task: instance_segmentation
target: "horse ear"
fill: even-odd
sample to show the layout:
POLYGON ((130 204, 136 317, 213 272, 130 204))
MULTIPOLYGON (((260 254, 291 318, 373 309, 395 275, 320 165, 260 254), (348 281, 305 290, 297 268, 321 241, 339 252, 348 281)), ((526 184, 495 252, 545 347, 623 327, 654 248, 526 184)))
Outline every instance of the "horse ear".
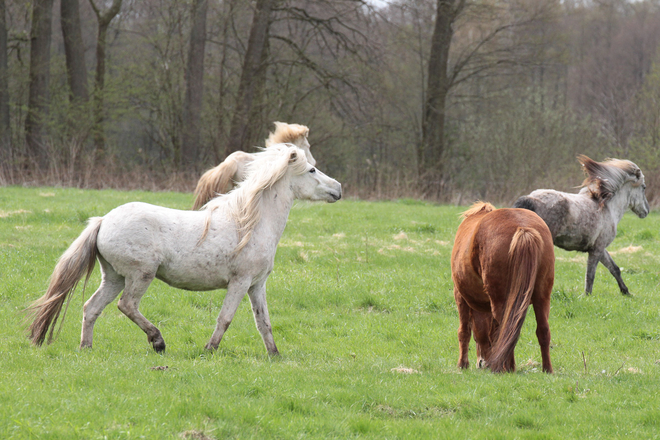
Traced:
POLYGON ((295 163, 298 157, 297 151, 294 149, 291 150, 289 157, 289 163, 295 163))
POLYGON ((631 170, 627 173, 626 181, 631 182, 633 182, 633 185, 636 186, 636 183, 639 182, 642 176, 641 170, 637 167, 633 167, 635 168, 631 170))

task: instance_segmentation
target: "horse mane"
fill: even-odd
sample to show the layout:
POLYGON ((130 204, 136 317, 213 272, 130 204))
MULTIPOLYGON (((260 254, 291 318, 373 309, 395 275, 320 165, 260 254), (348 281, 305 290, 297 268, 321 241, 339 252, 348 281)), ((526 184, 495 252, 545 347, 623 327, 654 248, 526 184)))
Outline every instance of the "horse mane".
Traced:
POLYGON ((586 176, 581 186, 588 189, 593 199, 597 201, 601 207, 614 196, 617 191, 627 182, 632 181, 635 188, 643 183, 643 174, 637 165, 628 160, 613 159, 609 158, 602 162, 597 162, 584 155, 579 155, 577 158, 582 166, 586 176))
POLYGON ((204 240, 208 232, 212 213, 219 207, 220 201, 227 200, 229 213, 237 222, 240 241, 234 252, 238 253, 249 241, 253 231, 261 217, 261 204, 263 192, 271 187, 284 177, 290 167, 294 175, 299 175, 305 172, 308 164, 304 151, 291 144, 275 144, 254 154, 254 160, 246 165, 247 171, 247 176, 245 180, 239 183, 235 189, 208 202, 204 208, 207 212, 204 230, 200 239, 198 245, 204 240))
MULTIPOLYGON (((230 154, 222 163, 217 166, 206 171, 201 177, 198 182, 194 192, 195 198, 193 210, 198 210, 208 201, 220 194, 226 193, 231 187, 233 181, 232 179, 238 168, 238 160, 230 154)), ((241 157, 242 161, 245 158, 241 157)))
POLYGON ((497 209, 493 205, 487 202, 478 201, 473 204, 469 209, 461 213, 460 216, 463 220, 464 219, 480 212, 487 213, 497 209))
POLYGON ((288 143, 300 146, 297 141, 308 137, 309 133, 309 128, 306 126, 298 124, 292 124, 277 121, 273 123, 275 124, 275 131, 270 133, 269 136, 265 141, 265 146, 269 147, 276 144, 288 143))

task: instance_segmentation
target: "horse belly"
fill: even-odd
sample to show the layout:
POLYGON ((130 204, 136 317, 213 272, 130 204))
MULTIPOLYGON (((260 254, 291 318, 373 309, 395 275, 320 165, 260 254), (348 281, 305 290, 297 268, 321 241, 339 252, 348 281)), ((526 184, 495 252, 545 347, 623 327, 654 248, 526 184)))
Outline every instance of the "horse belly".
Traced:
POLYGON ((176 267, 169 267, 165 265, 161 265, 156 273, 156 277, 170 285, 170 286, 186 290, 197 291, 205 291, 226 288, 228 284, 229 274, 223 270, 205 265, 192 266, 188 265, 183 265, 176 267))
POLYGON ((585 234, 583 235, 559 235, 555 237, 553 241, 555 246, 568 251, 580 251, 584 252, 587 251, 593 247, 593 237, 585 234))

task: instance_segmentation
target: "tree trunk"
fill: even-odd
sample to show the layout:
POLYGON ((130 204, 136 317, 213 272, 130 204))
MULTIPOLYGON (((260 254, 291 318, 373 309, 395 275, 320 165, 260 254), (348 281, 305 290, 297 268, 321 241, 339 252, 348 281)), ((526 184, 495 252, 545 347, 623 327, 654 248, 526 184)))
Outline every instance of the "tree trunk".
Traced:
POLYGON ((32 18, 29 81, 29 90, 28 107, 26 121, 26 134, 27 152, 30 159, 34 161, 41 167, 46 167, 46 156, 43 149, 47 134, 46 123, 48 112, 50 65, 50 52, 53 0, 35 0, 33 3, 32 18))
POLYGON ((70 101, 79 103, 88 101, 87 76, 84 54, 84 47, 82 37, 78 0, 61 0, 61 23, 65 52, 67 73, 70 89, 70 101))
POLYGON ((226 150, 227 155, 239 150, 247 150, 258 135, 259 131, 253 125, 261 104, 263 85, 265 81, 269 31, 271 13, 274 0, 257 0, 256 7, 250 32, 247 49, 244 61, 238 91, 235 112, 232 120, 229 139, 226 150))
POLYGON ((8 85, 8 70, 7 47, 6 7, 5 0, 0 0, 0 160, 6 160, 9 156, 11 134, 10 129, 9 94, 8 85))
POLYGON ((105 153, 104 114, 103 116, 104 97, 106 46, 106 40, 107 30, 111 22, 120 11, 122 0, 113 0, 112 6, 106 12, 101 12, 96 5, 94 0, 89 1, 97 17, 98 23, 97 43, 96 52, 96 69, 93 105, 94 129, 94 140, 97 156, 102 157, 105 153))
POLYGON ((208 4, 207 0, 194 0, 192 10, 192 17, 190 37, 190 46, 186 74, 186 92, 183 111, 182 155, 181 165, 189 169, 195 166, 199 161, 201 148, 200 141, 200 118, 203 94, 204 58, 206 35, 206 23, 208 4))
MULTIPOLYGON (((420 174, 429 184, 439 183, 442 170, 442 156, 445 145, 444 134, 446 101, 450 83, 448 77, 448 59, 450 46, 453 35, 452 25, 456 16, 457 10, 454 6, 457 0, 438 0, 435 26, 432 38, 428 69, 427 90, 422 127, 422 145, 417 157, 420 167, 420 174)), ((459 0, 459 7, 462 7, 463 1, 459 0)))
POLYGON ((223 26, 222 52, 219 69, 219 78, 218 105, 217 132, 214 144, 213 156, 213 164, 218 163, 224 158, 226 146, 227 136, 225 125, 225 98, 226 94, 225 75, 227 60, 227 55, 229 44, 229 24, 233 18, 235 2, 237 0, 229 0, 226 4, 228 5, 223 26))

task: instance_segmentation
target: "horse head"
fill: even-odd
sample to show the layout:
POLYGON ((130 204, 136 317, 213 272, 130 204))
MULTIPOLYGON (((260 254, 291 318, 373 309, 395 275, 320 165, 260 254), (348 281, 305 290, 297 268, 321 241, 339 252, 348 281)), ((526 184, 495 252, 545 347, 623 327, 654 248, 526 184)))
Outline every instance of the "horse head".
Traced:
POLYGON ((290 185, 293 190, 295 199, 300 199, 316 201, 325 201, 331 203, 338 201, 342 195, 341 184, 335 180, 326 175, 309 163, 304 150, 291 145, 289 153, 289 160, 291 163, 304 162, 304 170, 299 170, 299 166, 292 168, 293 172, 290 185))
POLYGON ((640 168, 630 160, 608 159, 602 162, 597 162, 581 154, 578 159, 584 169, 586 176, 583 184, 598 203, 602 207, 618 193, 628 193, 628 207, 640 218, 646 217, 651 209, 645 195, 646 186, 644 176, 640 168))
POLYGON ((635 164, 636 170, 630 181, 632 182, 632 188, 629 199, 629 208, 640 218, 644 218, 648 215, 650 208, 645 192, 646 186, 644 176, 640 169, 635 164))
POLYGON ((286 143, 293 144, 304 151, 307 160, 312 166, 316 166, 316 161, 312 155, 310 149, 310 145, 307 138, 309 134, 309 128, 306 126, 298 124, 292 124, 276 121, 274 123, 275 127, 275 131, 270 133, 265 142, 266 147, 277 144, 286 143))

